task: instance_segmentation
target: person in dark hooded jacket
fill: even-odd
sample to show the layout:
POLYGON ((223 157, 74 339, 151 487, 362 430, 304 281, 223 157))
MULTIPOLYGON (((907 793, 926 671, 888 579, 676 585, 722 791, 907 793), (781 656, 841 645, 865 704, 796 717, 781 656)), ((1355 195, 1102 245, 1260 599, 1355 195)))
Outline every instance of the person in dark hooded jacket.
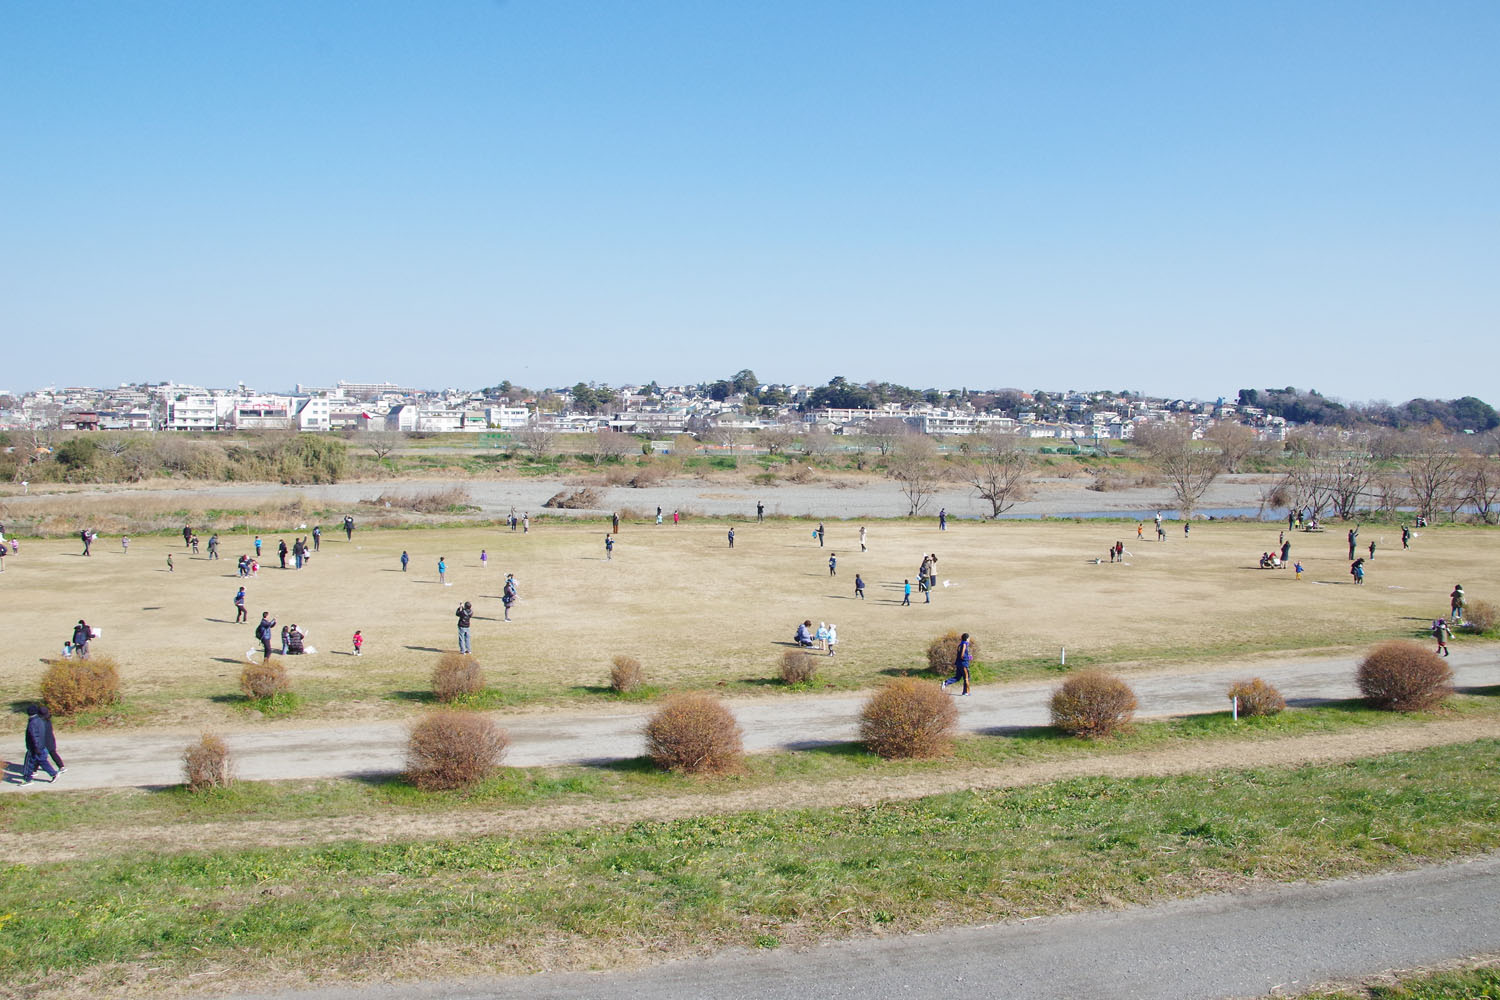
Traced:
POLYGON ((59 774, 67 769, 57 750, 55 731, 53 727, 51 709, 43 703, 39 708, 39 713, 45 724, 45 744, 48 755, 57 768, 59 774))
POLYGON ((25 755, 21 777, 22 783, 30 783, 38 766, 48 773, 50 778, 55 780, 58 773, 49 761, 46 742, 47 722, 41 715, 41 705, 31 704, 28 708, 28 720, 25 733, 25 755))

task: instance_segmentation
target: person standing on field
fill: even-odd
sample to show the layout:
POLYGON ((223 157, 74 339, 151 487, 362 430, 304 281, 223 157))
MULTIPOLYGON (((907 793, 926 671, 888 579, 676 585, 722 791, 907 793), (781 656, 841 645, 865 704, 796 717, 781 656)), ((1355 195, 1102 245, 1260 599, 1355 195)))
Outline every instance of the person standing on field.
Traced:
POLYGON ((471 603, 466 601, 456 609, 459 652, 466 654, 470 653, 470 627, 473 614, 471 603))
POLYGON ((733 527, 729 527, 727 535, 729 549, 733 549, 735 544, 735 532, 733 527))
POLYGON ((263 612, 262 618, 254 632, 256 639, 261 642, 263 650, 263 662, 268 662, 272 653, 271 644, 276 624, 276 620, 270 617, 269 612, 263 612))
POLYGON ((82 556, 91 556, 92 532, 88 529, 83 529, 80 533, 80 537, 83 544, 82 556))
POLYGON ((1411 532, 1409 526, 1403 525, 1401 533, 1401 542, 1403 550, 1409 549, 1409 545, 1411 536, 1411 532))
POLYGON ((764 505, 762 501, 757 501, 756 509, 757 515, 757 523, 763 523, 764 519, 764 505))
POLYGON ((509 622, 512 620, 510 616, 511 609, 517 598, 517 588, 512 574, 508 574, 502 592, 502 600, 504 611, 503 621, 509 622))
POLYGON ((612 561, 612 551, 615 543, 613 536, 609 534, 605 534, 604 539, 604 544, 607 561, 612 561))
POLYGON ((287 568, 286 562, 288 551, 288 546, 284 539, 279 540, 278 551, 280 566, 283 570, 287 568))
POLYGON ((407 568, 410 560, 407 551, 403 550, 400 560, 403 573, 407 572, 407 568))
POLYGON ((618 534, 620 521, 619 512, 612 513, 612 525, 611 534, 618 534))
POLYGON ((1457 584, 1450 595, 1450 616, 1453 622, 1462 624, 1464 618, 1464 613, 1466 604, 1464 590, 1461 584, 1457 584))
POLYGON ((440 583, 446 585, 445 575, 446 573, 446 563, 444 557, 440 556, 437 566, 440 580, 440 583))
POLYGON ((345 515, 343 523, 346 534, 346 540, 352 540, 352 533, 354 529, 354 520, 352 515, 345 515))
POLYGON ((1355 557, 1358 533, 1358 527, 1347 530, 1347 534, 1349 559, 1353 560, 1355 557))
POLYGON ((175 571, 172 554, 168 552, 167 557, 167 567, 170 574, 175 571))
POLYGON ((1371 540, 1368 545, 1368 557, 1372 562, 1375 557, 1377 545, 1376 540, 1371 540))
POLYGON ((865 585, 860 574, 857 571, 855 579, 855 597, 860 600, 865 600, 865 585))
POLYGON ((825 525, 820 521, 816 530, 817 539, 820 547, 824 547, 825 537, 825 525))
POLYGON ((859 539, 860 549, 862 553, 867 552, 866 538, 867 536, 866 526, 861 525, 859 529, 859 539))
POLYGON ((320 547, 321 531, 320 525, 315 525, 311 532, 313 547, 313 551, 318 551, 320 547))

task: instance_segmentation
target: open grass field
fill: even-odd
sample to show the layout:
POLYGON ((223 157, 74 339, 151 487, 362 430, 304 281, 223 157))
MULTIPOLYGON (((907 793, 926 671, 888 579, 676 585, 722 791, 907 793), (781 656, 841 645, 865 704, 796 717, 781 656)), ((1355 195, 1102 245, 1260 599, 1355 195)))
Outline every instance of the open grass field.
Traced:
POLYGON ((286 659, 306 717, 373 717, 405 714, 425 700, 430 670, 440 651, 456 648, 454 607, 466 599, 476 606, 473 645, 495 689, 486 704, 515 706, 604 697, 610 657, 620 652, 640 658, 652 687, 774 691, 775 662, 802 619, 838 624, 838 656, 822 661, 818 684, 848 689, 875 685, 891 673, 923 667, 926 643, 948 628, 972 632, 981 643, 982 679, 1052 670, 1063 646, 1070 666, 1221 659, 1261 651, 1341 647, 1416 633, 1446 610, 1449 590, 1462 581, 1471 599, 1500 596, 1494 561, 1500 534, 1480 527, 1424 530, 1407 552, 1393 533, 1370 527, 1359 538, 1381 544, 1363 587, 1351 584, 1343 530, 1294 534, 1292 555, 1308 572, 1256 569, 1259 554, 1278 541, 1275 525, 1199 521, 1186 542, 1179 527, 1164 543, 1135 539, 1133 524, 1053 521, 953 524, 943 533, 930 521, 869 522, 869 552, 859 552, 856 521, 829 522, 825 548, 811 538, 813 523, 669 522, 623 524, 612 561, 605 561, 603 524, 544 521, 526 534, 493 528, 357 530, 352 541, 329 529, 320 552, 303 571, 276 569, 276 536, 266 536, 260 578, 246 581, 251 624, 234 625, 235 557, 253 549, 249 535, 222 535, 222 560, 189 556, 178 537, 140 535, 123 555, 118 537, 101 536, 87 560, 76 541, 28 541, 0 575, 6 624, 0 698, 33 697, 45 657, 54 656, 80 616, 104 631, 94 648, 120 659, 128 704, 123 719, 156 724, 230 723, 249 719, 238 702, 237 679, 261 611, 303 628, 317 655, 286 659), (900 607, 902 580, 914 579, 923 552, 937 553, 939 584, 931 603, 900 607), (516 574, 522 598, 505 624, 499 597, 506 572, 516 574), (1094 562, 1119 537, 1127 546, 1124 564, 1094 562), (352 657, 349 639, 356 628, 365 634, 364 656, 352 657), (868 600, 853 599, 855 572, 866 580, 868 600), (449 587, 437 580, 438 556, 447 558, 449 587), (827 558, 838 554, 838 575, 830 578, 827 558), (732 523, 738 543, 729 550, 725 533, 732 523), (402 549, 411 555, 409 572, 400 571, 402 549))

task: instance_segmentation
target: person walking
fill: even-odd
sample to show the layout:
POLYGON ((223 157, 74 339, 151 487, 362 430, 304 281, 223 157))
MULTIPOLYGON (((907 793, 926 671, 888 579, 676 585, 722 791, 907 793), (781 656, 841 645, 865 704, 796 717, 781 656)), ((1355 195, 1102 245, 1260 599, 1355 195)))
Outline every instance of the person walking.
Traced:
POLYGON ((175 572, 172 553, 167 553, 167 566, 169 573, 175 572))
POLYGON ((836 553, 832 553, 828 561, 829 572, 830 576, 836 576, 837 557, 836 553))
POLYGON ((279 540, 278 551, 280 566, 283 570, 287 568, 286 562, 289 549, 284 539, 279 540))
POLYGON ((269 661, 272 652, 271 643, 276 623, 275 619, 271 618, 268 612, 263 612, 262 618, 254 631, 255 638, 262 644, 263 654, 263 662, 269 661))
POLYGON ((860 549, 862 553, 867 552, 866 537, 866 526, 861 525, 859 529, 859 539, 860 549))
POLYGON ((445 558, 440 556, 438 561, 437 568, 439 575, 440 583, 447 586, 445 577, 446 573, 446 565, 445 558))
POLYGON ((902 606, 910 606, 911 586, 909 579, 903 580, 904 588, 902 606))
POLYGON ((1455 623, 1463 623, 1466 604, 1464 590, 1461 584, 1457 584, 1450 595, 1450 618, 1455 623))
POLYGON ((827 653, 830 657, 835 655, 838 640, 836 624, 830 623, 828 627, 827 642, 827 653))
POLYGON ((604 544, 607 561, 612 561, 612 553, 615 542, 612 535, 606 534, 604 537, 604 544))
POLYGON ((856 599, 865 600, 865 585, 860 574, 857 571, 855 579, 855 595, 856 599))
POLYGON ((733 527, 730 527, 727 532, 728 546, 732 550, 735 545, 735 532, 733 527))
POLYGON ((345 515, 343 522, 344 529, 346 532, 346 540, 352 540, 352 533, 354 529, 354 520, 352 515, 345 515))
POLYGON ((1143 540, 1143 522, 1138 522, 1137 529, 1137 534, 1138 540, 1143 540))
POLYGON ((402 572, 406 573, 410 559, 408 552, 404 550, 403 551, 400 558, 402 572))
POLYGON ((356 630, 352 636, 353 655, 357 657, 362 655, 363 638, 361 630, 356 630))
POLYGON ((320 525, 315 525, 311 533, 313 548, 314 553, 320 549, 321 530, 320 525))
POLYGON ((185 548, 189 547, 193 536, 193 532, 190 525, 185 525, 182 530, 182 534, 184 541, 185 548))
POLYGON ((72 640, 76 653, 80 658, 87 659, 89 655, 88 645, 92 637, 92 629, 83 619, 79 619, 73 631, 72 640))
POLYGON ((1184 535, 1186 541, 1190 533, 1191 523, 1186 521, 1184 523, 1184 535))
POLYGON ((42 707, 34 702, 28 706, 28 717, 24 737, 25 754, 21 775, 22 784, 31 784, 35 772, 39 767, 48 773, 49 779, 55 781, 59 773, 49 761, 46 746, 46 724, 40 713, 42 707))
POLYGON ((1445 620, 1440 618, 1433 624, 1432 631, 1437 643, 1436 653, 1446 657, 1450 656, 1447 641, 1452 638, 1451 630, 1445 620))
POLYGON ((51 760, 56 766, 58 774, 66 771, 65 763, 58 753, 55 732, 53 725, 51 709, 43 702, 39 707, 39 715, 43 719, 45 728, 44 740, 46 751, 51 760))
POLYGON ((512 574, 508 574, 502 592, 502 602, 504 610, 503 621, 508 622, 512 620, 510 616, 511 609, 517 598, 517 588, 512 574))
POLYGON ((471 603, 466 601, 456 609, 459 652, 466 654, 470 653, 470 627, 473 614, 471 603))
POLYGON ((91 556, 91 544, 93 539, 92 532, 88 529, 83 529, 80 533, 80 537, 83 544, 83 550, 82 555, 87 557, 91 556))
POLYGON ((966 696, 970 694, 970 667, 972 659, 972 647, 969 633, 963 633, 956 648, 953 676, 943 681, 941 686, 944 690, 953 683, 962 682, 961 696, 966 696))
POLYGON ((756 505, 757 523, 763 523, 764 519, 764 503, 758 500, 756 505))
POLYGON ((196 556, 199 552, 199 540, 197 535, 195 533, 190 540, 190 546, 192 555, 196 556))
POLYGON ((240 586, 233 600, 236 612, 235 624, 247 622, 248 618, 246 604, 246 587, 240 586))

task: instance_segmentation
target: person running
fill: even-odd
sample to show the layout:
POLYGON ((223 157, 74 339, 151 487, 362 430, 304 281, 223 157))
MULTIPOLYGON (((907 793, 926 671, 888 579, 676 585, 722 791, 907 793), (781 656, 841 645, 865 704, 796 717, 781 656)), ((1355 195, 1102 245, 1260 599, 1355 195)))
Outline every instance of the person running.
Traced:
POLYGON ((247 622, 248 618, 246 604, 246 587, 240 586, 233 600, 236 612, 235 624, 247 622))
POLYGON ((408 552, 403 549, 400 559, 402 571, 403 573, 407 572, 410 559, 408 552))
POLYGON ((733 527, 730 527, 727 533, 728 547, 733 550, 735 543, 735 531, 733 527))
MULTIPOLYGON (((614 545, 614 539, 612 535, 606 533, 604 537, 604 545, 607 561, 612 561, 612 553, 614 545)), ((732 540, 731 545, 732 548, 732 540)))
POLYGON ((859 529, 859 539, 860 549, 862 553, 867 552, 866 537, 866 526, 861 525, 859 529))
POLYGON ((356 630, 352 636, 353 655, 357 657, 362 655, 363 638, 361 630, 356 630))
POLYGON ((471 603, 466 601, 456 609, 455 614, 457 621, 458 643, 460 653, 468 654, 471 650, 470 643, 470 627, 473 614, 471 603))
POLYGON ((1450 595, 1450 617, 1453 622, 1461 624, 1464 619, 1464 613, 1466 604, 1464 590, 1461 584, 1457 584, 1450 595))
POLYGON ((1190 533, 1191 523, 1184 521, 1184 535, 1186 541, 1190 533))
POLYGON ((445 577, 446 573, 446 565, 445 558, 440 556, 437 566, 438 574, 439 572, 440 583, 446 586, 446 581, 445 577))
POLYGON ((950 685, 957 682, 962 682, 961 696, 966 696, 970 694, 970 667, 972 659, 972 648, 969 633, 963 633, 956 648, 953 676, 943 681, 941 686, 944 690, 950 685))
POLYGON ((268 612, 263 612, 262 618, 254 631, 255 638, 262 644, 264 661, 268 661, 272 653, 271 644, 276 623, 275 619, 271 618, 268 612))
POLYGON ((49 761, 46 744, 46 724, 40 713, 42 708, 39 704, 33 703, 28 706, 28 718, 25 731, 25 753, 21 776, 22 784, 30 784, 34 779, 34 773, 39 767, 48 773, 50 780, 56 781, 58 772, 49 761))
POLYGON ((903 581, 904 588, 902 606, 910 606, 911 586, 909 579, 903 581))
POLYGON ((1452 632, 1445 620, 1440 618, 1433 624, 1432 631, 1437 643, 1436 653, 1446 657, 1450 655, 1447 643, 1452 637, 1452 632))
POLYGON ((865 600, 865 585, 860 574, 857 571, 855 579, 855 597, 860 600, 865 600))
POLYGON ((503 621, 511 622, 511 609, 517 598, 517 588, 512 574, 508 574, 502 592, 502 602, 504 610, 503 621))
POLYGON ((830 576, 836 576, 837 557, 836 553, 832 553, 828 561, 829 572, 830 576))

